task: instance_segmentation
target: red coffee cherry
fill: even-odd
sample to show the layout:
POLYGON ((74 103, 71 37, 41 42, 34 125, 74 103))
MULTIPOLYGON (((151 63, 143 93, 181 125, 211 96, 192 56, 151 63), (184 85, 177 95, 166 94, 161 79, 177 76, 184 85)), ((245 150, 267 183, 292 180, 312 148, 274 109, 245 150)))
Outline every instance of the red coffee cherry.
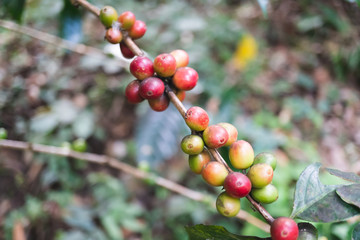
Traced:
POLYGON ((148 58, 144 56, 138 56, 131 62, 130 67, 130 71, 133 75, 135 77, 140 80, 153 76, 154 72, 153 65, 152 61, 148 58))
POLYGON ((134 80, 128 84, 125 90, 125 95, 127 99, 130 103, 139 103, 143 101, 145 99, 141 97, 139 93, 140 85, 141 81, 137 80, 134 80))
POLYGON ((197 174, 201 174, 203 168, 207 163, 211 161, 211 158, 209 153, 205 150, 204 150, 199 154, 193 155, 189 155, 189 159, 188 160, 190 169, 195 173, 197 174))
POLYGON ((159 112, 166 110, 168 108, 170 101, 166 94, 164 94, 159 97, 160 98, 153 99, 149 99, 148 101, 150 106, 152 110, 159 112))
POLYGON ((222 215, 228 217, 233 217, 237 215, 240 210, 241 206, 240 200, 239 198, 235 198, 229 195, 225 192, 222 192, 218 197, 216 201, 216 207, 218 212, 222 215))
POLYGON ((167 53, 164 53, 159 55, 154 59, 154 64, 153 64, 155 72, 156 72, 158 76, 164 77, 168 77, 173 76, 176 70, 176 62, 175 58, 171 55, 167 53))
POLYGON ((126 44, 125 44, 122 42, 120 42, 120 48, 122 55, 126 58, 130 59, 134 57, 136 55, 130 50, 131 49, 127 47, 126 44))
POLYGON ((251 145, 247 142, 243 140, 238 140, 231 145, 229 151, 229 158, 232 165, 234 167, 238 169, 246 169, 250 167, 253 163, 254 159, 254 151, 251 145))
POLYGON ((248 177, 245 175, 239 172, 231 172, 226 178, 224 182, 224 187, 226 191, 229 195, 233 197, 240 198, 247 196, 250 193, 252 185, 248 177))
POLYGON ((202 174, 203 179, 209 184, 213 186, 222 186, 227 175, 228 175, 228 171, 224 165, 216 161, 212 161, 207 164, 204 167, 201 174, 202 174))
POLYGON ((146 99, 154 99, 158 98, 163 95, 165 88, 165 86, 162 80, 156 77, 149 77, 145 79, 140 83, 140 87, 139 92, 140 96, 146 99))
POLYGON ((247 175, 251 182, 253 187, 256 188, 262 188, 271 183, 271 182, 273 178, 273 171, 272 167, 268 164, 264 163, 260 163, 255 165, 254 165, 251 167, 250 168, 247 174, 247 175))
POLYGON ((175 58, 176 62, 176 68, 184 67, 188 65, 189 61, 189 57, 186 51, 179 49, 178 49, 171 52, 169 53, 175 58))
POLYGON ((145 33, 147 29, 146 25, 143 21, 139 20, 136 20, 133 25, 129 30, 128 32, 130 37, 133 39, 138 39, 142 37, 145 33))
POLYGON ((229 135, 229 139, 228 140, 224 146, 229 146, 233 144, 237 139, 238 135, 238 132, 236 128, 232 124, 224 122, 216 124, 219 125, 225 128, 229 135))
POLYGON ((186 113, 186 117, 185 121, 188 126, 193 130, 197 131, 201 131, 205 130, 208 126, 209 122, 209 117, 206 111, 199 107, 195 106, 190 108, 189 108, 186 113))
POLYGON ((113 7, 109 6, 105 6, 100 10, 100 14, 99 16, 100 20, 105 27, 107 28, 111 27, 113 22, 117 20, 118 15, 116 10, 113 7))
POLYGON ((182 68, 178 68, 175 73, 172 80, 175 87, 181 90, 185 90, 187 91, 192 89, 196 86, 198 79, 198 73, 193 69, 189 67, 180 67, 182 68))
POLYGON ((128 30, 132 27, 136 20, 136 19, 135 15, 131 12, 129 11, 125 11, 127 12, 124 12, 119 16, 118 21, 119 22, 121 23, 121 27, 126 30, 128 30))
POLYGON ((276 219, 275 219, 271 226, 270 233, 271 231, 271 236, 273 240, 296 240, 299 234, 299 230, 297 225, 295 221, 293 219, 285 217, 280 217, 276 219))
POLYGON ((199 154, 203 151, 204 147, 204 143, 201 137, 197 135, 188 135, 184 137, 181 142, 181 147, 184 153, 191 155, 199 154))
POLYGON ((107 41, 113 44, 117 44, 120 43, 123 37, 121 31, 119 29, 115 28, 109 28, 106 32, 105 39, 106 37, 107 41))
POLYGON ((227 141, 229 136, 226 130, 222 127, 218 125, 211 125, 206 128, 203 133, 203 138, 206 145, 207 146, 210 148, 217 148, 221 147, 225 145, 227 141))

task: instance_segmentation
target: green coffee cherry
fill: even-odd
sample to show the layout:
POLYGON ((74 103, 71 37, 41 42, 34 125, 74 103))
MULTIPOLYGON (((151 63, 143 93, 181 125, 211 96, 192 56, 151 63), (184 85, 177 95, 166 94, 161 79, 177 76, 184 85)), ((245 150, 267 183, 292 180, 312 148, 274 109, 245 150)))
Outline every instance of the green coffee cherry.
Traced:
POLYGON ((207 150, 203 150, 200 154, 193 155, 189 155, 189 166, 192 171, 197 174, 201 174, 203 168, 211 159, 210 155, 207 150))
POLYGON ((277 188, 274 185, 270 184, 262 188, 253 188, 250 193, 251 195, 257 202, 262 203, 268 204, 273 202, 277 200, 279 195, 278 192, 277 188))
POLYGON ((100 11, 100 20, 105 27, 107 28, 111 27, 113 22, 116 21, 117 21, 118 16, 117 12, 113 7, 109 6, 104 6, 100 11))
POLYGON ((7 137, 7 130, 4 128, 0 128, 0 139, 6 139, 7 137))
POLYGON ((233 217, 237 215, 240 210, 241 206, 240 200, 241 199, 232 197, 225 192, 222 192, 218 197, 216 201, 216 207, 218 212, 222 215, 228 217, 233 217))
POLYGON ((250 168, 247 174, 247 175, 251 182, 253 187, 256 188, 262 188, 271 183, 273 176, 273 171, 272 167, 268 164, 264 163, 261 163, 254 165, 251 167, 250 168))
POLYGON ((298 240, 317 240, 318 238, 318 232, 316 228, 312 224, 305 222, 300 222, 302 223, 298 223, 299 233, 298 240))
POLYGON ((266 163, 270 165, 273 169, 274 171, 277 165, 277 161, 274 155, 269 153, 264 152, 259 154, 255 157, 253 165, 260 163, 266 163))
POLYGON ((72 144, 72 149, 79 152, 85 152, 87 148, 87 144, 85 140, 86 139, 80 138, 76 139, 72 144))
POLYGON ((203 151, 204 147, 204 143, 201 137, 197 135, 188 135, 184 137, 181 142, 181 147, 184 153, 191 155, 199 154, 203 151))

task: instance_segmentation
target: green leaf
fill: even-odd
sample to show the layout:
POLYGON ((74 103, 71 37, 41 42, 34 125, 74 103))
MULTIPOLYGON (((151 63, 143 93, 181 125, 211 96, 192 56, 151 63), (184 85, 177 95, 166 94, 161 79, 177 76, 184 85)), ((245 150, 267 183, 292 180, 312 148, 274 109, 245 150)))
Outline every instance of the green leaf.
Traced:
POLYGON ((261 238, 249 236, 241 236, 233 234, 229 232, 223 227, 221 226, 205 225, 199 224, 201 225, 190 226, 192 227, 186 226, 185 228, 188 234, 189 238, 189 240, 253 240, 268 239, 272 239, 270 238, 261 238))
POLYGON ((355 215, 360 214, 360 210, 349 204, 341 200, 341 198, 336 194, 336 190, 343 185, 323 185, 319 179, 319 169, 322 165, 319 163, 314 163, 306 168, 301 174, 296 185, 294 205, 291 217, 297 217, 308 221, 317 222, 336 222, 344 220, 355 215))
POLYGON ((357 175, 357 174, 350 172, 343 172, 339 170, 327 168, 325 169, 331 174, 338 177, 342 178, 342 179, 350 181, 356 183, 360 183, 360 176, 357 175))
POLYGON ((0 18, 2 18, 2 15, 8 16, 13 19, 19 22, 21 20, 23 12, 24 12, 25 4, 25 0, 4 0, 2 4, 3 5, 2 8, 3 8, 0 12, 1 15, 0 18))
POLYGON ((356 240, 360 239, 360 223, 358 223, 355 227, 352 233, 352 238, 350 239, 355 240, 356 240))
POLYGON ((354 184, 350 185, 347 185, 340 188, 336 191, 339 196, 340 196, 342 200, 349 204, 350 204, 354 205, 360 208, 360 184, 354 184))

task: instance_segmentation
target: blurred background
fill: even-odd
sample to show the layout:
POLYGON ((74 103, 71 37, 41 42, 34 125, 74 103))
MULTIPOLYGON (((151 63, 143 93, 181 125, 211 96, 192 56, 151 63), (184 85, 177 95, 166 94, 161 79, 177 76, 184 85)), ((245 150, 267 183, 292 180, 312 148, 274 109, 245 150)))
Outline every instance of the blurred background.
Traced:
MULTIPOLYGON (((267 151, 275 154, 278 160, 274 183, 279 189, 280 197, 276 202, 266 207, 273 216, 290 216, 295 183, 301 172, 309 163, 320 162, 327 167, 360 173, 360 27, 360 9, 355 1, 338 0, 228 1, 213 0, 172 1, 125 1, 91 0, 98 8, 111 4, 120 13, 128 10, 134 12, 137 18, 146 22, 147 31, 144 37, 136 42, 151 58, 174 49, 185 49, 190 55, 190 66, 198 71, 200 77, 197 87, 187 94, 184 104, 200 106, 208 111, 212 123, 229 122, 237 127, 240 139, 250 141, 256 154, 267 151)), ((179 148, 180 140, 190 132, 173 106, 161 113, 151 111, 146 101, 138 105, 129 104, 124 97, 124 89, 133 78, 128 69, 129 60, 122 58, 118 45, 112 45, 104 41, 105 30, 97 18, 81 8, 74 8, 69 1, 35 0, 2 0, 0 10, 0 126, 8 131, 8 139, 58 146, 68 146, 76 141, 89 152, 109 155, 129 164, 154 173, 200 192, 216 195, 221 189, 208 186, 201 177, 190 172, 186 155, 179 148), (3 19, 38 30, 31 36, 32 30, 19 28, 3 19), (52 38, 49 34, 74 42, 70 44, 52 38), (84 44, 90 47, 85 49, 77 44, 84 44)), ((30 156, 22 152, 1 148, 0 153, 0 238, 22 240, 21 233, 25 233, 27 239, 81 240, 86 239, 187 239, 184 226, 203 223, 223 226, 235 234, 267 236, 262 230, 244 221, 222 217, 212 208, 171 192, 148 181, 139 180, 130 175, 102 166, 59 156, 34 153, 30 156)), ((351 223, 317 224, 321 235, 331 239, 347 239, 351 223)), ((242 201, 242 209, 260 218, 246 201, 242 201)), ((227 149, 221 149, 222 156, 227 159, 227 149)), ((324 176, 324 182, 331 183, 332 179, 324 176)))

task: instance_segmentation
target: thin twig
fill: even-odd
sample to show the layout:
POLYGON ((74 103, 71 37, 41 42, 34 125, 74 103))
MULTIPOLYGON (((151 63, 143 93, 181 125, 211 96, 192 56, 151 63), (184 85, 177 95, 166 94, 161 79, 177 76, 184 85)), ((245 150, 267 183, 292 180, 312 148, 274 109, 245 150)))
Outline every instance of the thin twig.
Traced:
MULTIPOLYGON (((33 152, 43 153, 72 158, 85 161, 102 165, 106 165, 110 167, 124 172, 137 178, 145 180, 150 179, 155 184, 171 191, 179 194, 193 200, 214 206, 213 196, 196 191, 186 187, 167 179, 148 172, 143 171, 128 164, 119 161, 118 159, 103 155, 88 153, 82 153, 74 151, 68 148, 64 148, 39 144, 9 140, 0 140, 0 149, 3 148, 13 149, 25 151, 30 147, 33 152)), ((255 217, 245 211, 241 210, 237 216, 238 219, 244 220, 268 233, 269 231, 269 225, 255 217)))

